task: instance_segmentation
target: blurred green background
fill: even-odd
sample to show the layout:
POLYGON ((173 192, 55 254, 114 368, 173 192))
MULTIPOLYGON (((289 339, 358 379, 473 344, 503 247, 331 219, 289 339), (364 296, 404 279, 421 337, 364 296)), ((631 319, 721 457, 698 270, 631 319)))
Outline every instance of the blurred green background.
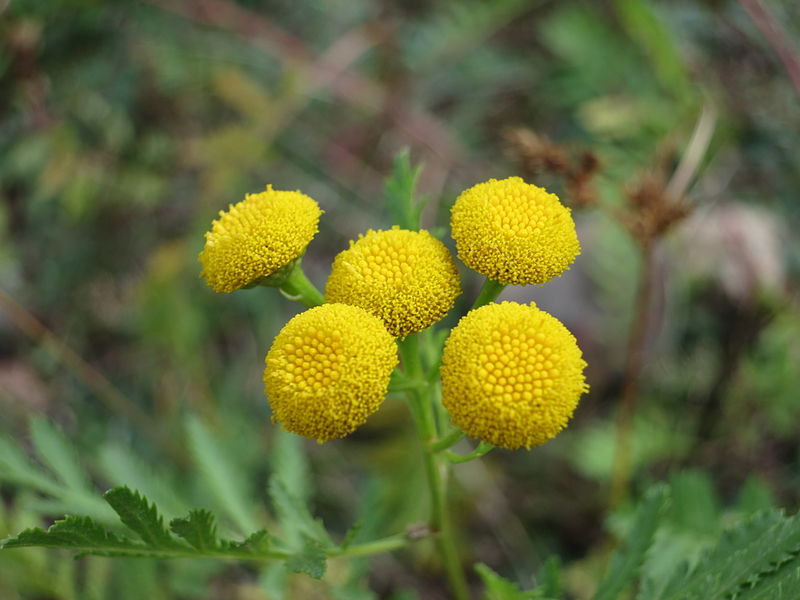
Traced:
MULTIPOLYGON (((653 173, 672 176, 701 123, 709 137, 696 158, 687 198, 692 213, 658 244, 634 439, 635 491, 658 479, 672 481, 675 525, 687 555, 702 547, 732 512, 776 504, 794 511, 800 498, 800 305, 800 135, 800 11, 795 2, 610 0, 605 2, 497 0, 387 2, 379 0, 0 0, 0 538, 75 511, 112 521, 98 492, 124 482, 147 493, 171 517, 197 505, 217 509, 234 535, 269 519, 264 490, 274 453, 293 446, 271 424, 261 382, 263 359, 273 337, 299 307, 267 289, 215 295, 198 276, 203 234, 219 210, 270 183, 279 189, 302 189, 327 211, 304 260, 310 278, 322 286, 332 258, 363 230, 392 225, 382 203, 394 153, 405 147, 424 168, 419 191, 431 199, 422 221, 448 241, 447 209, 461 190, 491 177, 518 175, 555 191, 573 208, 584 251, 570 272, 546 286, 508 289, 502 298, 538 302, 575 332, 586 356, 591 393, 583 399, 571 428, 533 453, 495 451, 483 460, 457 467, 457 517, 467 562, 480 561, 526 585, 551 553, 571 565, 563 575, 569 597, 587 598, 602 559, 607 510, 615 425, 641 259, 635 243, 617 218, 636 182, 653 173), (591 184, 596 200, 584 207, 545 165, 531 164, 518 140, 534 132, 575 156, 589 150, 601 164, 591 184)), ((0 553, 0 595, 3 599, 196 598, 447 598, 432 551, 423 549, 374 559, 357 569, 333 564, 324 583, 244 565, 69 558, 68 554, 31 549, 0 553)), ((405 450, 413 433, 403 403, 392 399, 353 437, 321 446, 306 441, 315 510, 335 533, 373 507, 365 536, 391 533, 425 518, 422 475, 405 450)), ((480 279, 465 269, 462 311, 476 295, 480 279)))

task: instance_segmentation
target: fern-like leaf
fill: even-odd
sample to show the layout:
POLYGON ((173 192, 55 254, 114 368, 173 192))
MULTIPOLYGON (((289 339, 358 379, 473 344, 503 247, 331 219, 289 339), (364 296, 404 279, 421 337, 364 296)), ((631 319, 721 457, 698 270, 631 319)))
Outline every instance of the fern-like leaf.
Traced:
POLYGON ((653 595, 640 594, 639 600, 714 600, 735 597, 742 589, 755 588, 761 579, 765 580, 779 566, 793 559, 800 551, 800 519, 796 516, 788 518, 778 511, 761 512, 724 533, 718 544, 704 554, 693 569, 689 569, 684 565, 673 574, 660 593, 653 595))
POLYGON ((219 544, 216 534, 216 527, 213 514, 206 510, 201 509, 199 510, 192 510, 186 518, 177 518, 170 521, 170 530, 175 534, 181 537, 193 547, 200 551, 213 550, 218 550, 219 544))

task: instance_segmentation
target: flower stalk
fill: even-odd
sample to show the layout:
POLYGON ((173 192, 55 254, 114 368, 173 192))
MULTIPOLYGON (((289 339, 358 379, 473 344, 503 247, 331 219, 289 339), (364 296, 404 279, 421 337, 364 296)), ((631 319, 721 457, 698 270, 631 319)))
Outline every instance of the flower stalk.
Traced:
MULTIPOLYGON (((431 500, 431 528, 436 534, 436 541, 454 597, 458 600, 469 600, 470 596, 466 579, 459 556, 447 502, 447 481, 450 468, 445 455, 434 448, 437 440, 437 433, 431 394, 431 386, 408 391, 408 399, 420 439, 423 446, 423 462, 431 500)), ((409 335, 399 344, 403 367, 408 377, 414 379, 420 378, 424 370, 420 356, 418 339, 416 335, 409 335)))
POLYGON ((473 304, 472 309, 475 309, 490 303, 494 301, 498 297, 505 287, 505 285, 494 280, 486 278, 482 286, 478 296, 473 304))
POLYGON ((307 277, 299 260, 291 270, 285 280, 279 287, 282 293, 292 300, 298 301, 309 308, 321 305, 325 302, 322 294, 316 287, 307 277))

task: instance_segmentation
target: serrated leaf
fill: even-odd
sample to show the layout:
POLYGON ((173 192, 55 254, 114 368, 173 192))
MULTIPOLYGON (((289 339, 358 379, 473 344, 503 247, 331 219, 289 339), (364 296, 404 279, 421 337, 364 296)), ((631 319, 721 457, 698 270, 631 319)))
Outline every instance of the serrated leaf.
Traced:
POLYGON ((151 504, 141 495, 124 486, 111 489, 104 494, 104 498, 118 515, 123 523, 137 534, 147 544, 152 547, 165 549, 178 548, 184 546, 172 537, 164 525, 163 519, 158 512, 155 506, 151 504))
POLYGON ((251 553, 255 555, 267 553, 270 549, 272 544, 270 535, 263 528, 251 534, 244 540, 240 542, 236 542, 229 540, 220 540, 220 547, 224 550, 240 553, 244 552, 251 553))
POLYGON ((797 557, 783 565, 775 571, 760 578, 754 586, 744 590, 735 596, 735 600, 795 600, 800 597, 800 557, 797 557))
MULTIPOLYGON (((77 550, 79 556, 88 555, 162 558, 203 557, 270 560, 275 559, 286 559, 291 556, 288 552, 271 549, 272 540, 265 530, 257 530, 241 542, 216 538, 215 518, 212 513, 203 509, 191 510, 187 517, 173 519, 170 524, 171 530, 182 539, 173 537, 164 526, 163 521, 155 506, 140 494, 125 487, 111 489, 104 497, 123 523, 138 535, 142 541, 118 534, 88 517, 82 516, 70 516, 56 522, 46 531, 39 528, 27 529, 16 536, 0 542, 0 548, 12 548, 28 546, 56 547, 77 550)), ((305 549, 299 554, 310 555, 310 550, 305 549)))
POLYGON ((71 549, 79 552, 78 556, 89 554, 105 556, 152 557, 161 557, 169 555, 169 552, 162 549, 149 548, 144 544, 116 534, 87 517, 70 516, 56 522, 46 530, 38 528, 27 529, 16 536, 0 542, 0 548, 7 549, 32 546, 71 549))
POLYGON ((39 546, 86 549, 93 547, 108 549, 116 547, 122 548, 128 547, 132 544, 131 540, 118 536, 106 528, 87 517, 77 516, 69 516, 64 519, 57 521, 46 530, 39 528, 28 528, 16 536, 3 541, 3 549, 27 546, 39 546))
POLYGON ((483 598, 485 600, 547 600, 539 590, 528 591, 524 591, 520 589, 519 585, 506 579, 494 571, 486 565, 482 563, 477 563, 474 568, 479 575, 485 587, 483 598))
POLYGON ((740 588, 755 585, 762 576, 766 576, 778 566, 800 552, 800 519, 796 516, 787 518, 777 511, 766 511, 758 514, 723 533, 718 543, 703 555, 692 570, 683 565, 671 577, 660 593, 653 595, 640 594, 639 600, 708 600, 733 596, 740 588))
POLYGON ((192 546, 201 551, 208 551, 218 549, 215 520, 213 514, 206 510, 202 509, 196 509, 189 512, 188 517, 182 518, 177 518, 170 521, 170 530, 185 540, 192 546))
POLYGON ((612 555, 611 562, 605 577, 600 583, 594 596, 594 600, 616 600, 620 595, 638 576, 646 554, 652 543, 654 535, 659 523, 659 519, 668 497, 667 487, 659 485, 648 490, 642 503, 637 507, 632 528, 624 543, 623 548, 612 555))
POLYGON ((306 538, 310 538, 327 547, 333 545, 330 537, 321 522, 313 518, 306 505, 291 494, 282 480, 273 476, 269 483, 269 492, 276 514, 284 527, 301 532, 306 538))
POLYGON ((293 555, 285 561, 285 566, 290 572, 301 573, 305 573, 316 579, 320 579, 325 574, 327 557, 323 546, 313 539, 307 539, 301 551, 293 555))
POLYGON ((416 185, 422 170, 419 166, 413 168, 410 159, 410 154, 407 148, 395 154, 392 173, 386 180, 385 191, 386 205, 393 223, 404 229, 419 230, 419 220, 421 212, 424 207, 424 201, 418 201, 416 197, 416 185))
POLYGON ((484 599, 488 600, 519 600, 521 596, 521 591, 516 583, 508 581, 482 562, 475 565, 475 570, 479 575, 485 587, 484 599))

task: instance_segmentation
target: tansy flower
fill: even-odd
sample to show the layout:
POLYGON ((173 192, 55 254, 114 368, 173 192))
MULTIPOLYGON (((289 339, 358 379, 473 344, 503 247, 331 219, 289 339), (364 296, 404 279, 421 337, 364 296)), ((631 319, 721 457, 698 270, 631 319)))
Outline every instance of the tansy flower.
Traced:
POLYGON ((460 291, 459 275, 453 260, 445 245, 425 231, 410 231, 394 227, 384 231, 369 231, 336 257, 325 290, 326 302, 340 302, 360 307, 381 319, 390 333, 396 337, 404 337, 411 333, 423 330, 441 319, 451 309, 460 291))
POLYGON ((502 284, 533 284, 542 283, 560 274, 570 266, 580 252, 580 248, 570 210, 560 203, 558 197, 537 186, 526 184, 519 176, 501 180, 492 179, 466 190, 457 199, 451 211, 451 229, 459 258, 470 268, 502 284))
POLYGON ((559 320, 534 306, 504 302, 481 307, 468 313, 451 332, 444 349, 441 371, 443 402, 455 424, 471 436, 501 447, 512 449, 537 446, 551 439, 565 427, 584 392, 588 390, 583 373, 585 362, 574 337, 559 320))
POLYGON ((279 422, 288 431, 323 442, 348 435, 377 410, 386 394, 391 374, 398 362, 396 344, 379 319, 359 308, 342 304, 324 304, 301 313, 290 320, 276 337, 265 359, 266 366, 264 374, 265 391, 273 412, 273 422, 279 422))
POLYGON ((279 191, 267 186, 265 191, 257 194, 247 194, 245 200, 229 207, 228 211, 219 211, 220 218, 213 221, 211 231, 206 233, 206 244, 199 256, 202 267, 201 275, 205 278, 209 286, 218 292, 232 292, 273 274, 300 256, 317 232, 319 218, 322 212, 315 201, 299 191, 279 191))

